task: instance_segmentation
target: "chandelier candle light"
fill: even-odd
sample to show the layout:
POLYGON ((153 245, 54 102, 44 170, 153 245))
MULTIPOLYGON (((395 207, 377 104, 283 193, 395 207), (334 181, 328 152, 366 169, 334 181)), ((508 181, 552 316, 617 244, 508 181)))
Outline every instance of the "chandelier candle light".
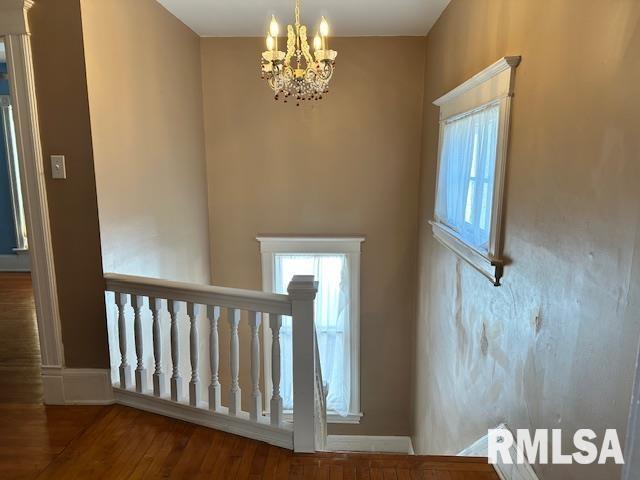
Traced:
POLYGON ((337 52, 329 49, 327 39, 329 32, 329 26, 325 18, 321 19, 319 30, 313 41, 314 55, 311 55, 307 37, 307 27, 300 24, 300 0, 295 0, 295 25, 287 25, 287 53, 278 50, 279 25, 273 15, 266 39, 267 51, 262 52, 262 78, 267 80, 268 85, 275 93, 275 100, 282 98, 286 104, 288 98, 294 96, 298 106, 300 101, 321 99, 323 94, 328 92, 328 86, 333 74, 337 52))

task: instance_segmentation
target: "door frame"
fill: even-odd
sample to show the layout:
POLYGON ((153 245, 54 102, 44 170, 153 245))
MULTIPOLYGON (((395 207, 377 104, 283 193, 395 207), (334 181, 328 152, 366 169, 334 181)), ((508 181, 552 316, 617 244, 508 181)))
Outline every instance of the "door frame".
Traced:
MULTIPOLYGON (((42 364, 43 371, 50 368, 60 369, 64 367, 64 355, 49 215, 43 155, 41 146, 29 27, 27 14, 34 2, 30 0, 0 0, 0 37, 4 39, 16 136, 16 143, 21 171, 21 183, 30 249, 32 269, 31 270, 42 364)), ((58 382, 62 380, 43 376, 44 400, 48 404, 48 392, 60 392, 60 385, 49 385, 49 382, 58 382)))

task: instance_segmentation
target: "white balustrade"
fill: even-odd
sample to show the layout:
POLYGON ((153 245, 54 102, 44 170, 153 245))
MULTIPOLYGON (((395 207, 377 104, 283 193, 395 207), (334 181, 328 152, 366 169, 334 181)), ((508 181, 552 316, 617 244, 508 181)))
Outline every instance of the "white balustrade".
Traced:
POLYGON ((107 290, 115 292, 119 333, 118 346, 120 355, 119 386, 115 392, 117 401, 258 439, 304 452, 311 452, 323 447, 326 436, 326 414, 322 389, 314 326, 314 302, 317 286, 312 276, 296 276, 289 285, 288 295, 181 283, 155 279, 112 274, 106 274, 107 290), (293 422, 284 418, 281 393, 281 337, 282 316, 291 316, 293 328, 293 389, 294 399, 293 422), (200 358, 208 352, 201 350, 199 339, 199 313, 205 307, 209 328, 209 350, 208 407, 200 408, 204 403, 201 398, 200 358), (219 328, 228 328, 219 322, 222 308, 226 309, 229 336, 228 355, 229 361, 228 398, 225 406, 221 394, 219 328), (153 348, 153 391, 148 391, 144 349, 145 343, 142 312, 146 296, 152 317, 151 332, 153 348), (271 333, 271 350, 264 353, 271 364, 271 391, 262 393, 260 375, 262 356, 260 328, 265 313, 271 333), (170 321, 170 352, 172 368, 168 393, 163 365, 163 336, 162 313, 165 299, 170 321), (127 324, 126 307, 130 296, 133 309, 133 331, 137 361, 135 371, 135 389, 132 380, 132 372, 127 357, 127 346, 130 333, 127 324), (183 380, 180 374, 180 349, 188 344, 191 373, 187 401, 183 394, 183 380), (250 366, 250 378, 244 379, 251 388, 244 401, 247 411, 243 411, 240 371, 240 361, 250 366), (189 342, 181 337, 182 322, 180 318, 183 302, 189 322, 189 342), (239 330, 242 309, 246 311, 250 336, 245 340, 239 330), (241 358, 240 348, 241 341, 248 341, 250 354, 247 359, 241 358), (267 412, 263 412, 263 395, 269 399, 267 412))

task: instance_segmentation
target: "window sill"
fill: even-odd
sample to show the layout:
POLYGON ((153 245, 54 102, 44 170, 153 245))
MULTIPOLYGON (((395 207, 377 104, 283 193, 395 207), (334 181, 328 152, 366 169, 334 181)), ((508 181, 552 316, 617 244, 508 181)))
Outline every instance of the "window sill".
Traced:
MULTIPOLYGON (((336 413, 327 412, 327 424, 359 424, 361 419, 363 416, 363 412, 357 413, 350 413, 346 416, 342 416, 336 413)), ((293 422, 293 415, 291 411, 285 411, 283 416, 285 421, 293 422)))
POLYGON ((500 280, 503 274, 503 267, 504 263, 501 259, 493 258, 481 252, 470 246, 460 239, 454 231, 442 224, 435 221, 430 221, 434 237, 443 245, 448 248, 468 263, 486 277, 496 286, 500 286, 500 280))

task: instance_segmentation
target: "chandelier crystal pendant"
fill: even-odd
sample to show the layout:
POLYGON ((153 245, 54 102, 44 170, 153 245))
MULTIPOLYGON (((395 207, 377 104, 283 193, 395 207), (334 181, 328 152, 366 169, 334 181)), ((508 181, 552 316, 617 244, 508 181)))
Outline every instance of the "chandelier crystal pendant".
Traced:
POLYGON ((328 48, 328 40, 329 26, 325 18, 321 19, 319 31, 313 41, 314 53, 312 57, 307 39, 307 27, 300 24, 300 0, 295 0, 295 25, 287 25, 287 52, 278 50, 279 25, 273 15, 266 39, 267 50, 262 53, 262 61, 261 65, 262 77, 273 91, 275 100, 282 98, 286 104, 288 98, 294 97, 298 106, 303 100, 319 100, 328 90, 328 86, 333 74, 337 52, 328 48))

